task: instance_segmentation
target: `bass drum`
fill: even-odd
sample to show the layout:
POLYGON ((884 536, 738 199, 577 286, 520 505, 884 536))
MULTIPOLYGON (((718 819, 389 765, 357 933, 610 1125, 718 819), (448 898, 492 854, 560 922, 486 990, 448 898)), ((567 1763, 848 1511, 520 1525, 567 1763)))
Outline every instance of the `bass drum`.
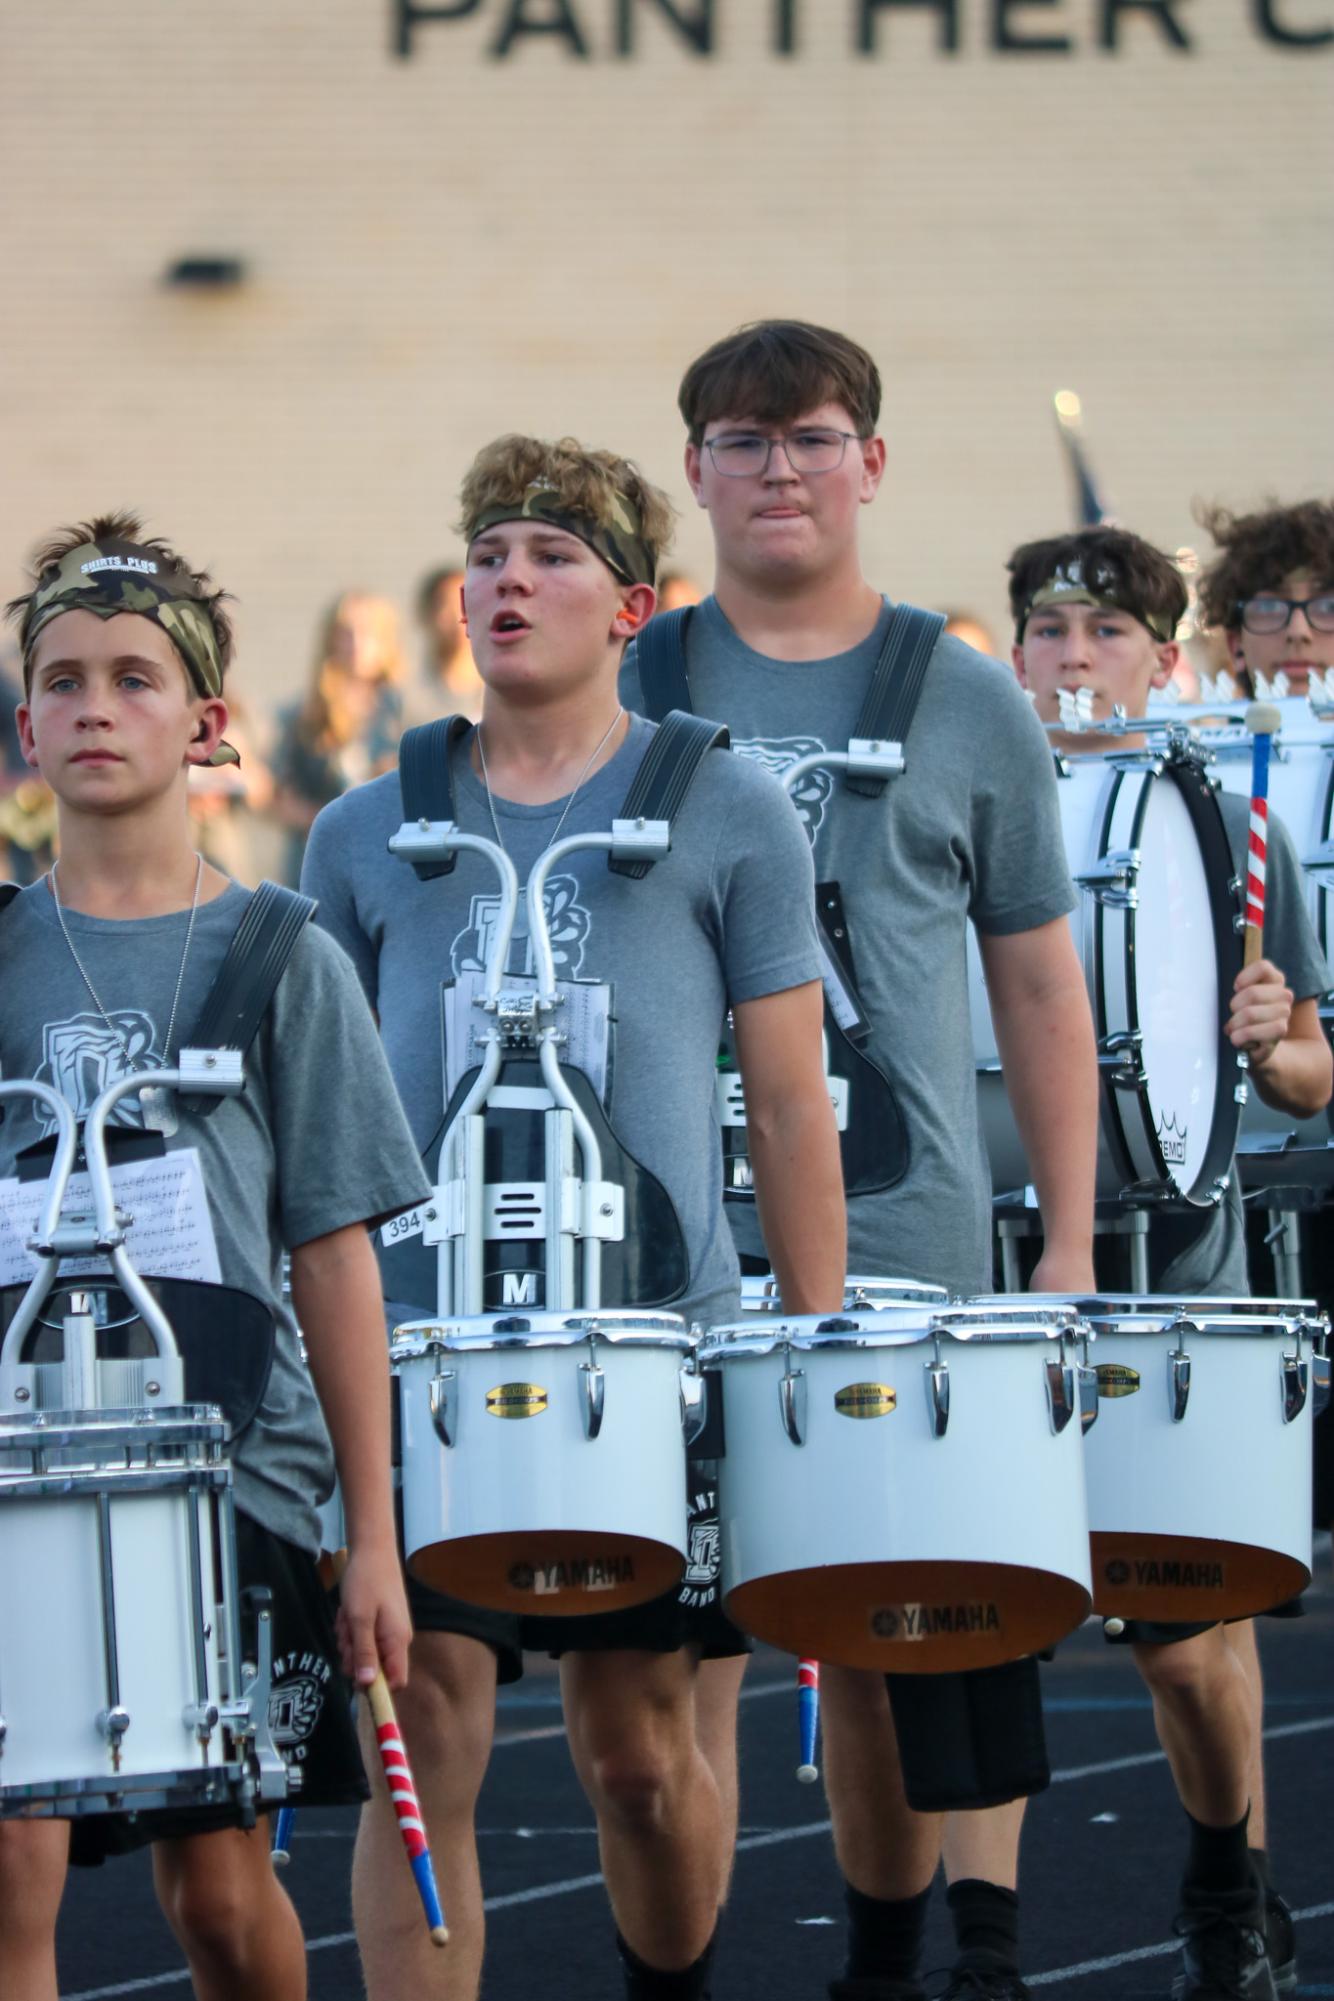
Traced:
MULTIPOLYGON (((1174 744, 1170 749, 1057 760, 1062 827, 1069 866, 1081 894, 1070 921, 1087 980, 1097 1037, 1102 1088, 1096 1193, 1109 1200, 1133 1193, 1211 1206, 1226 1188, 1244 1096, 1244 1066, 1223 1031, 1225 1002, 1242 963, 1231 850, 1202 756, 1174 744)), ((1003 1083, 978 948, 969 933, 970 997, 982 1124, 996 1189, 1019 1189, 1032 1179, 1003 1083)))
MULTIPOLYGON (((1320 719, 1306 700, 1288 698, 1276 704, 1283 722, 1274 738, 1270 764, 1269 800, 1272 813, 1284 823, 1303 868, 1308 913, 1327 961, 1334 947, 1334 719, 1320 719)), ((1324 1146, 1334 1130, 1334 1115, 1330 1109, 1301 1122, 1265 1104, 1253 1087, 1242 1117, 1242 1151, 1263 1151, 1293 1134, 1303 1146, 1324 1146), (1273 1135, 1268 1141, 1255 1135, 1273 1135)), ((1250 798, 1253 740, 1238 720, 1225 728, 1201 733, 1214 757, 1213 774, 1227 793, 1250 798)), ((1328 1003, 1321 1008, 1328 1034, 1332 1017, 1328 1003)))

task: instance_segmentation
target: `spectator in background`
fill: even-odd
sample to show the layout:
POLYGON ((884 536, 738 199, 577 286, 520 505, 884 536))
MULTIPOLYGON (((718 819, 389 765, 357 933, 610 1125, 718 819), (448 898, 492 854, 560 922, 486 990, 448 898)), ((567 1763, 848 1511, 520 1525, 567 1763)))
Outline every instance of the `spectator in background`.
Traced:
POLYGON ((21 670, 16 655, 0 656, 0 878, 26 885, 34 881, 49 868, 54 854, 55 814, 54 797, 43 781, 29 768, 23 758, 15 718, 16 705, 23 699, 21 670))
POLYGON ((483 684, 475 666, 464 617, 462 598, 464 575, 462 564, 433 570, 421 581, 417 598, 417 617, 427 641, 425 701, 414 701, 412 721, 426 721, 442 715, 460 714, 475 722, 481 715, 483 684))
POLYGON ((350 591, 338 599, 324 620, 309 689, 302 701, 279 712, 279 735, 273 763, 273 816, 289 832, 282 875, 287 883, 297 885, 308 831, 320 809, 347 790, 393 767, 404 722, 405 664, 396 609, 386 598, 350 591))
POLYGON ((256 816, 268 813, 274 798, 273 773, 259 753, 260 720, 232 683, 228 690, 228 739, 237 751, 240 762, 216 767, 193 766, 189 774, 188 801, 193 840, 207 861, 247 886, 256 887, 262 872, 255 849, 256 816))
POLYGON ((703 589, 694 578, 682 572, 667 572, 659 579, 657 603, 654 614, 679 609, 699 603, 705 594, 703 589))

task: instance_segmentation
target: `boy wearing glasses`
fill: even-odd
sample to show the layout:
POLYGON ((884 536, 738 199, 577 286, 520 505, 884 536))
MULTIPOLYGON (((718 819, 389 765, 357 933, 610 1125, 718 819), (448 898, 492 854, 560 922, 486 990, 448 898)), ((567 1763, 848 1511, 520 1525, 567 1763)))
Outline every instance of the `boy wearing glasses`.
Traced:
MULTIPOLYGON (((1176 1928, 1183 1941, 1183 1971, 1172 1991, 1183 2001, 1237 1996, 1262 2001, 1296 1984, 1291 1917, 1269 1883, 1264 1819, 1261 1673, 1252 1620, 1221 1627, 1128 1622, 1125 1634, 1154 1701, 1155 1720, 1191 1831, 1176 1928)), ((1044 721, 1057 721, 1061 692, 1091 692, 1094 720, 1105 720, 1118 705, 1131 718, 1144 715, 1152 692, 1169 682, 1180 652, 1174 636, 1187 607, 1187 592, 1172 558, 1128 531, 1100 526, 1023 545, 1009 559, 1015 671, 1044 721)), ((1299 1119, 1315 1115, 1329 1099, 1334 1072, 1317 1008, 1330 977, 1306 911, 1300 869, 1286 829, 1269 815, 1264 957, 1237 974, 1227 1026, 1229 1037, 1249 1057, 1251 1082, 1264 1102, 1299 1119)), ((1214 1210, 1155 1217, 1150 1239, 1152 1290, 1177 1296, 1249 1297, 1241 1190, 1234 1167, 1227 1199, 1214 1210)), ((1224 588, 1216 581, 1228 558, 1210 576, 1220 612, 1277 625, 1276 602, 1267 592, 1239 605, 1239 593, 1265 571, 1243 573, 1224 588)), ((1305 660, 1302 684, 1316 662, 1311 624, 1297 620, 1297 635, 1268 635, 1269 652, 1250 663, 1271 678, 1287 660, 1305 660)), ((1219 799, 1238 875, 1245 875, 1250 814, 1248 799, 1221 792, 1219 799)), ((1055 747, 1073 754, 1136 748, 1142 737, 1054 736, 1055 747)), ((1271 572, 1287 593, 1311 597, 1314 616, 1322 600, 1310 574, 1292 574, 1281 555, 1271 572)))
MULTIPOLYGON (((889 1086, 902 1143, 891 1165, 876 1133, 880 1171, 848 1179, 849 1271, 917 1278, 968 1296, 991 1288, 991 1185, 978 1122, 965 957, 967 923, 977 926, 1007 1079, 1021 1122, 1047 1235, 1035 1287, 1078 1292, 1090 1284, 1097 1083, 1089 1005, 1066 919, 1074 900, 1063 856, 1051 756, 1044 735, 1008 676, 956 640, 940 637, 930 658, 899 771, 876 799, 856 794, 826 769, 812 772, 797 795, 822 883, 839 885, 867 1034, 863 1047, 889 1086)), ((799 322, 770 320, 721 339, 687 369, 678 398, 688 432, 685 469, 698 504, 708 512, 717 550, 714 592, 690 614, 683 640, 690 706, 729 725, 735 748, 780 772, 818 748, 842 752, 852 737, 894 610, 862 572, 857 528, 884 475, 879 375, 871 356, 841 333, 799 322)), ((830 1989, 837 2001, 921 2001, 919 1962, 929 1891, 941 1854, 944 1818, 908 1808, 884 1675, 829 1667, 823 1676, 826 1780, 850 1920, 847 1974, 830 1989)), ((959 1956, 949 1993, 1011 2001, 1019 1995, 1015 1882, 992 1868, 1013 1801, 997 1811, 956 1815, 946 1848, 959 1956)), ((622 675, 623 700, 652 714, 659 700, 642 646, 622 675)), ((753 1207, 732 1204, 733 1234, 752 1269, 763 1250, 753 1207)), ((714 1706, 735 1693, 711 1667, 702 1678, 714 1706)))
POLYGON ((1235 668, 1251 682, 1257 673, 1272 683, 1281 671, 1293 696, 1307 694, 1311 672, 1324 673, 1334 664, 1334 503, 1314 500, 1239 516, 1220 506, 1206 511, 1203 519, 1220 552, 1201 581, 1201 607, 1206 624, 1224 630, 1235 668))

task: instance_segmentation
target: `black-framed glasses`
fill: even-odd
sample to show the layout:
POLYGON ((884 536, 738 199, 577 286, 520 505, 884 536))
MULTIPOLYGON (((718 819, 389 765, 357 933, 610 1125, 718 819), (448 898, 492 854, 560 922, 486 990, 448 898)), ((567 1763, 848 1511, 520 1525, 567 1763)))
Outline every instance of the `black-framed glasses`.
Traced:
POLYGON ((781 445, 792 471, 802 474, 816 474, 834 471, 843 463, 847 442, 857 439, 857 434, 827 427, 809 427, 775 438, 754 432, 731 432, 704 442, 717 472, 728 477, 758 477, 767 472, 775 446, 781 445))
POLYGON ((1287 629, 1294 611, 1301 610, 1312 630, 1327 633, 1334 632, 1334 590, 1325 590, 1308 599, 1292 599, 1272 593, 1264 593, 1239 602, 1238 608, 1244 629, 1258 635, 1275 635, 1287 629))

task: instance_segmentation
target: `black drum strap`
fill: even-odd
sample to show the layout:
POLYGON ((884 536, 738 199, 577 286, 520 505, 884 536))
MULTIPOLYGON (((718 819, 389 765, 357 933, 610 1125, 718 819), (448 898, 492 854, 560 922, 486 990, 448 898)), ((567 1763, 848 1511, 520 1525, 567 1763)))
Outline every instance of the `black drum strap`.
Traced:
MULTIPOLYGON (((712 749, 729 747, 728 728, 680 711, 672 711, 660 722, 624 800, 620 817, 626 820, 665 820, 670 824, 683 805, 706 754, 712 749)), ((609 859, 610 871, 637 880, 645 878, 654 864, 652 859, 635 858, 626 860, 609 859)))
POLYGON ((21 893, 21 885, 10 882, 0 883, 0 913, 21 893))
MULTIPOLYGON (((316 901, 266 880, 251 896, 199 1015, 182 1045, 191 1048, 223 1048, 248 1053, 298 941, 317 908, 316 901)), ((182 1096, 182 1110, 207 1118, 220 1101, 216 1096, 182 1096)))
MULTIPOLYGON (((945 617, 903 602, 895 607, 853 735, 858 739, 896 743, 902 746, 906 740, 918 705, 929 661, 945 624, 945 617)), ((845 788, 865 797, 879 798, 884 792, 886 777, 844 775, 845 788)))
POLYGON ((635 638, 635 662, 639 677, 644 714, 650 720, 661 724, 672 711, 693 712, 687 665, 686 638, 692 607, 656 614, 635 638))
MULTIPOLYGON (((465 716, 455 715, 407 730, 399 743, 399 775, 404 821, 451 822, 454 814, 450 760, 454 745, 472 727, 465 716)), ((427 881, 452 873, 457 863, 457 852, 448 852, 442 859, 411 863, 419 880, 427 881)))

